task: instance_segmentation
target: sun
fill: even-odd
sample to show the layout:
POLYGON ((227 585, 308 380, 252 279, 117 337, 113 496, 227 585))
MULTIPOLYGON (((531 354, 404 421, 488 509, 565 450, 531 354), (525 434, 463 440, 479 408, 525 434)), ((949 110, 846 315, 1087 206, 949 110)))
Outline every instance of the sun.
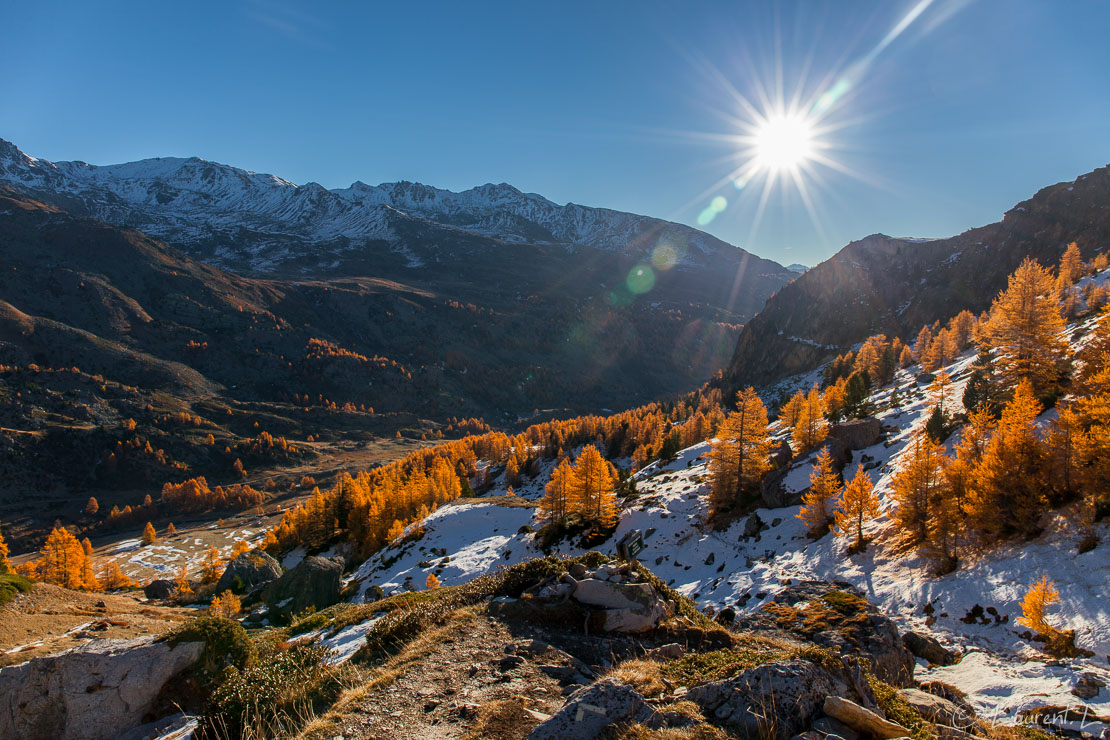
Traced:
POLYGON ((760 122, 754 133, 753 144, 756 165, 762 170, 777 173, 796 170, 811 159, 814 153, 814 131, 812 123, 801 115, 791 115, 775 114, 760 122))

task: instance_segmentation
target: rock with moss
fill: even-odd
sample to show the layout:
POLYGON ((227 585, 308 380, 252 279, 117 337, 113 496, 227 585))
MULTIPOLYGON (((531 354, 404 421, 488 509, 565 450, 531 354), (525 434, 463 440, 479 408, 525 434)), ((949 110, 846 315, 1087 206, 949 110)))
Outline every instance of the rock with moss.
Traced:
POLYGON ((268 554, 259 550, 253 550, 241 554, 229 562, 216 587, 216 592, 221 593, 225 590, 231 590, 236 593, 249 593, 257 588, 277 579, 282 575, 282 568, 279 562, 268 554))
POLYGON ((281 619, 289 619, 292 615, 303 613, 310 608, 322 609, 339 602, 341 595, 341 585, 342 561, 314 556, 310 556, 305 558, 293 568, 266 586, 263 592, 263 599, 270 609, 271 614, 281 619))
POLYGON ((895 622, 872 606, 854 586, 845 582, 801 581, 783 589, 758 611, 738 616, 734 626, 735 630, 775 633, 814 644, 848 656, 867 660, 875 676, 897 687, 910 686, 913 681, 914 657, 905 646, 895 622))

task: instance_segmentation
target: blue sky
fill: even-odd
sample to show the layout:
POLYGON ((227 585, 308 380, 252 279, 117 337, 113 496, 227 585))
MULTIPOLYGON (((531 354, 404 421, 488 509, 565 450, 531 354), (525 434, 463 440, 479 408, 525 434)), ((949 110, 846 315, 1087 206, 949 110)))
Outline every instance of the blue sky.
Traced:
POLYGON ((231 0, 219 3, 7 3, 1 10, 0 134, 35 156, 106 164, 158 155, 197 156, 332 187, 408 179, 457 190, 488 182, 506 182, 554 200, 615 208, 695 224, 715 196, 728 203, 704 229, 780 263, 817 263, 847 242, 874 232, 903 236, 946 236, 998 219, 1003 211, 1040 188, 1110 163, 1110 4, 1091 0, 1060 3, 1020 0, 705 2, 268 3, 231 0), (740 191, 726 178, 738 164, 739 95, 757 102, 760 86, 813 99, 848 72, 854 83, 823 118, 825 152, 849 174, 815 162, 803 182, 811 196, 812 214, 793 186, 772 188, 758 220, 761 183, 753 181, 740 191), (916 7, 915 20, 876 55, 880 42, 916 7), (874 54, 865 69, 853 64, 874 54))

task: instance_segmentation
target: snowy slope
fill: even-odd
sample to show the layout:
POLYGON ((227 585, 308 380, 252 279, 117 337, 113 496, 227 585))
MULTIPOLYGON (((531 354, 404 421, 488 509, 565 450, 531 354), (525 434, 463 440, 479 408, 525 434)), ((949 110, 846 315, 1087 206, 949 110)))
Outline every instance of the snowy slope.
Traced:
MULTIPOLYGON (((934 578, 920 555, 895 551, 890 534, 891 484, 913 430, 925 423, 931 411, 925 387, 908 371, 899 371, 892 385, 872 395, 886 433, 881 443, 855 453, 849 471, 863 463, 873 476, 885 512, 864 531, 876 541, 864 553, 847 557, 844 543, 831 534, 813 542, 796 516, 800 506, 754 512, 762 526, 750 528, 746 517, 722 532, 705 527, 708 471, 705 456, 710 443, 692 446, 667 465, 655 463, 637 473, 638 497, 625 505, 615 536, 599 549, 615 555, 615 542, 632 528, 644 532, 646 548, 640 559, 678 591, 712 608, 757 609, 792 579, 848 580, 904 628, 932 633, 945 644, 968 655, 960 664, 945 668, 921 668, 918 678, 944 680, 966 690, 985 716, 1013 722, 1021 709, 1076 701, 1069 692, 1081 671, 1092 671, 1109 680, 1110 617, 1110 523, 1099 526, 1100 545, 1087 553, 1076 554, 1079 536, 1063 518, 1053 520, 1044 534, 1032 542, 1010 543, 986 553, 964 553, 957 572, 934 578), (1060 627, 1077 630, 1077 645, 1095 652, 1096 658, 1046 662, 1037 645, 1021 638, 1016 623, 1024 590, 1043 574, 1057 584, 1063 603, 1051 616, 1060 627), (888 408, 895 387, 901 400, 897 410, 888 408), (985 611, 985 620, 969 620, 972 612, 985 611)), ((478 502, 444 507, 426 520, 424 537, 399 549, 389 548, 363 565, 356 577, 387 589, 419 587, 434 569, 445 584, 461 583, 485 572, 541 554, 522 525, 533 524, 531 510, 478 502)), ((968 352, 945 369, 955 378, 946 398, 949 409, 958 409, 975 354, 968 352)), ((814 462, 811 454, 794 462, 786 480, 792 490, 805 489, 814 462)), ((1086 704, 1103 715, 1110 714, 1110 692, 1106 691, 1086 704)), ((538 494, 538 483, 527 490, 538 494)))

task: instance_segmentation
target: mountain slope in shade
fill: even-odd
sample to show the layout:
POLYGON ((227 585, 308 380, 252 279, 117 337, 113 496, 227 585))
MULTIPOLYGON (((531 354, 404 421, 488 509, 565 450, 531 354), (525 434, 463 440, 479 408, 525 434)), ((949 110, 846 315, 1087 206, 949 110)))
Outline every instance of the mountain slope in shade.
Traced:
MULTIPOLYGON (((563 206, 504 184, 488 184, 458 193, 406 181, 372 186, 358 181, 348 188, 328 190, 314 183, 298 186, 284 179, 195 158, 158 158, 111 166, 95 166, 80 162, 49 162, 26 155, 13 144, 0 140, 0 182, 74 213, 133 228, 164 239, 203 261, 243 274, 296 277, 371 276, 433 282, 460 277, 479 283, 488 271, 503 272, 498 262, 569 261, 613 265, 613 270, 590 277, 612 288, 637 262, 665 267, 664 272, 685 274, 678 282, 692 285, 706 301, 738 323, 754 314, 773 291, 797 275, 777 263, 759 258, 690 227, 644 216, 571 204, 563 206)), ((516 264, 515 271, 526 271, 531 264, 516 264)))
POLYGON ((897 238, 876 234, 851 243, 829 259, 806 272, 769 299, 763 310, 743 328, 725 377, 731 387, 761 386, 797 373, 807 372, 877 332, 912 340, 923 324, 946 320, 963 309, 984 311, 1021 261, 1028 255, 1047 265, 1055 265, 1070 241, 1077 241, 1085 259, 1110 246, 1110 167, 1103 167, 1070 182, 1050 186, 1006 212, 1002 221, 949 238, 932 240, 897 238))

